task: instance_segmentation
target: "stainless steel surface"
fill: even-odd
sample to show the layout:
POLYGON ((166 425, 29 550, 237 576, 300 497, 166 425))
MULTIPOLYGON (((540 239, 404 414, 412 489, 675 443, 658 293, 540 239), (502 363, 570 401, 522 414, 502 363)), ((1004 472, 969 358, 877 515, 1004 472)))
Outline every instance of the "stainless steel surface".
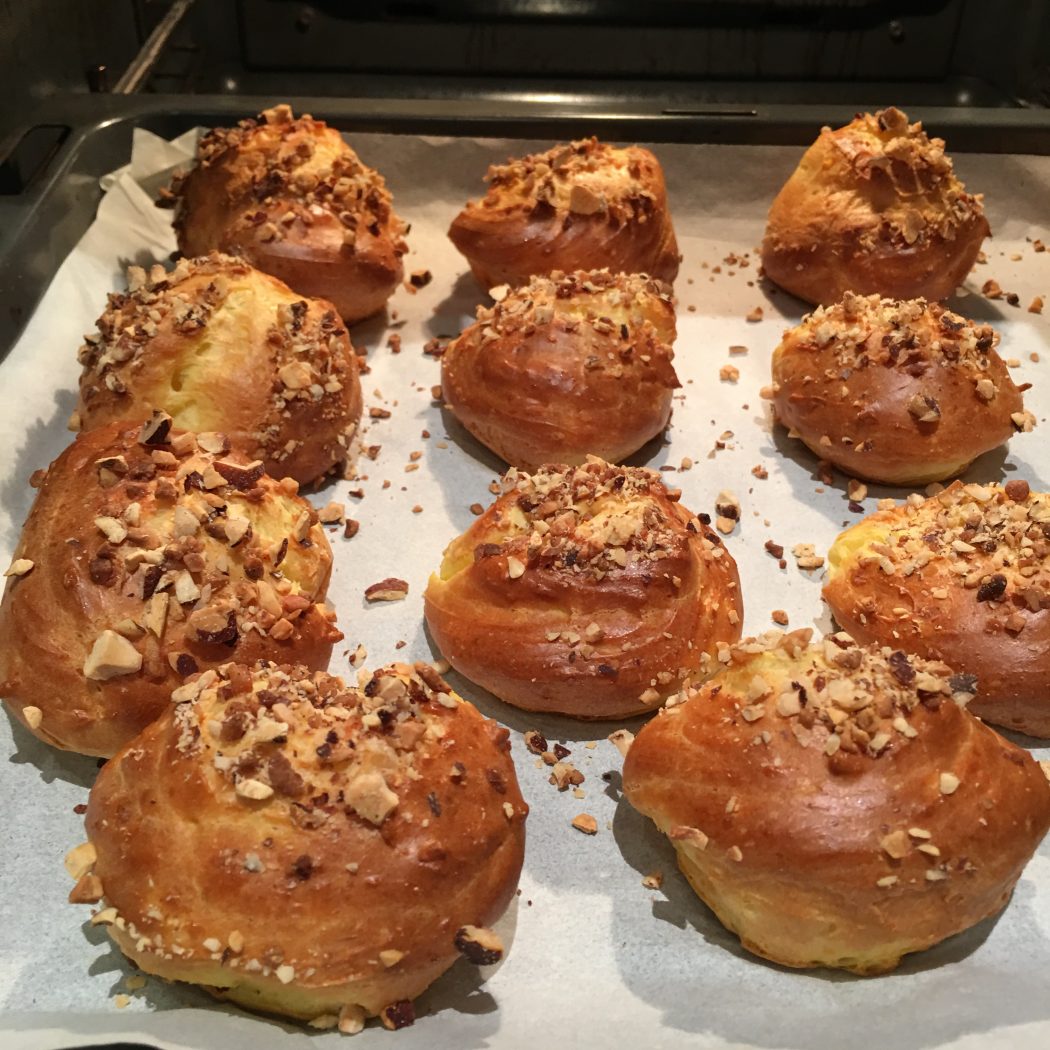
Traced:
POLYGON ((113 91, 117 94, 133 94, 140 90, 152 72, 173 35, 193 5, 194 0, 175 0, 171 7, 149 36, 141 49, 114 86, 113 91))

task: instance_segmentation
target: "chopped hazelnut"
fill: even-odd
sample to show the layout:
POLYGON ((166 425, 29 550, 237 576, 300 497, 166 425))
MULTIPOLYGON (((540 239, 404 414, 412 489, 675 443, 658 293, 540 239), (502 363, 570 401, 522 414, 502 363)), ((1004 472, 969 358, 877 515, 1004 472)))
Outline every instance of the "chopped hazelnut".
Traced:
POLYGON ((598 828, 596 819, 591 815, 586 813, 582 813, 573 818, 571 825, 577 830, 588 835, 596 835, 598 828))

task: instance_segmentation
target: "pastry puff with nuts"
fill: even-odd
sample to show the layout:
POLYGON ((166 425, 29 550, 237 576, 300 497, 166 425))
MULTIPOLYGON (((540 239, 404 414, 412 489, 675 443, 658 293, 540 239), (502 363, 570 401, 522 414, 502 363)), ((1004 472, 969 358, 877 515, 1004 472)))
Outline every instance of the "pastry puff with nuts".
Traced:
POLYGON ((479 964, 498 962, 504 948, 490 926, 514 896, 523 859, 526 814, 509 751, 509 733, 456 696, 429 665, 394 664, 349 684, 324 672, 260 662, 252 667, 230 664, 200 673, 178 689, 161 717, 103 767, 90 795, 85 819, 88 842, 67 857, 67 867, 78 880, 70 900, 101 903, 91 922, 105 925, 119 948, 145 972, 198 985, 241 1006, 353 1032, 374 1014, 390 1029, 413 1021, 412 1001, 462 955, 479 964))
POLYGON ((1050 824, 1050 785, 1038 762, 964 710, 970 681, 955 677, 944 665, 906 656, 901 650, 861 646, 842 633, 810 644, 810 630, 746 640, 725 653, 721 673, 668 706, 639 732, 626 756, 623 775, 625 796, 669 837, 683 872, 699 896, 751 952, 788 967, 839 967, 862 975, 895 969, 904 954, 921 951, 999 912, 1050 824))
POLYGON ((128 269, 128 294, 112 294, 95 333, 87 336, 78 356, 83 368, 76 421, 84 430, 118 419, 140 419, 156 408, 171 414, 175 426, 197 432, 223 431, 237 448, 262 461, 268 473, 309 485, 344 464, 350 456, 362 410, 358 360, 344 326, 331 303, 304 299, 281 282, 237 259, 215 253, 197 260, 181 259, 170 273, 158 265, 148 274, 138 266, 128 269))
POLYGON ((466 429, 510 464, 531 471, 546 463, 581 464, 589 453, 612 462, 620 462, 665 429, 671 415, 673 391, 680 385, 672 363, 676 331, 674 307, 664 285, 644 275, 614 275, 604 270, 532 278, 517 290, 493 289, 494 307, 479 307, 477 321, 448 345, 442 357, 441 388, 445 401, 466 429))
POLYGON ((840 534, 829 551, 824 597, 838 623, 858 639, 896 647, 929 659, 938 659, 971 676, 975 697, 969 709, 988 722, 1046 739, 1050 733, 1050 494, 1033 492, 1023 479, 1004 484, 954 484, 928 499, 913 494, 904 504, 874 513, 840 534))
POLYGON ((811 303, 833 304, 848 291, 903 299, 924 298, 935 302, 951 297, 976 262, 984 238, 990 234, 980 195, 970 195, 955 174, 941 138, 929 138, 920 123, 911 123, 901 110, 891 107, 872 114, 860 114, 849 124, 835 130, 825 126, 771 205, 762 251, 762 263, 766 276, 792 294, 811 303))
POLYGON ((175 226, 180 252, 192 258, 216 250, 241 256, 304 295, 331 301, 348 325, 380 311, 402 280, 406 225, 392 210, 392 198, 381 175, 361 162, 337 130, 306 114, 295 119, 289 106, 281 104, 231 128, 214 128, 199 141, 195 168, 175 178, 171 189, 163 192, 160 203, 176 207, 175 226))
POLYGON ((425 617, 435 643, 454 669, 502 699, 525 710, 555 712, 582 718, 618 718, 651 711, 700 668, 702 657, 741 636, 742 604, 736 564, 715 533, 678 503, 679 493, 668 490, 654 471, 610 465, 592 458, 580 467, 547 466, 530 475, 511 470, 503 479, 503 494, 446 550, 440 569, 431 576, 424 598, 425 617))
POLYGON ((903 301, 846 293, 840 303, 818 308, 784 336, 772 359, 773 399, 777 419, 818 456, 852 475, 889 484, 924 484, 958 475, 978 456, 1006 442, 1015 431, 1031 431, 1035 423, 996 348, 1000 336, 988 325, 976 324, 924 299, 903 301))
POLYGON ((477 201, 470 201, 452 223, 448 237, 466 258, 477 280, 486 289, 505 284, 520 285, 533 275, 607 268, 613 272, 646 273, 671 285, 677 275, 681 258, 672 223, 661 164, 649 150, 636 146, 617 148, 592 138, 554 146, 547 151, 489 167, 487 195, 477 201))
POLYGON ((0 610, 0 695, 11 712, 41 739, 58 747, 88 755, 111 756, 168 707, 172 690, 194 672, 232 660, 291 659, 317 668, 327 666, 333 643, 342 638, 324 601, 332 566, 331 548, 314 511, 291 479, 277 481, 263 473, 262 464, 226 448, 221 434, 198 435, 172 429, 170 417, 158 413, 144 425, 113 423, 80 435, 43 474, 11 566, 0 610))

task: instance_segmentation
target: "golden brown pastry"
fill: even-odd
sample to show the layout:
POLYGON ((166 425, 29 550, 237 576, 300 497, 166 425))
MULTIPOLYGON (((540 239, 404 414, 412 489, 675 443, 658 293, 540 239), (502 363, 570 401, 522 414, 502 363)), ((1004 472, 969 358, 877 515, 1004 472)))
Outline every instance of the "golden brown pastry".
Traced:
POLYGON ((969 708, 985 720, 1038 737, 1050 738, 1050 494, 1031 492, 1027 482, 1015 479, 1004 486, 956 483, 926 501, 914 494, 905 504, 873 514, 839 535, 828 555, 829 571, 823 594, 838 623, 860 640, 879 642, 943 662, 976 678, 976 698, 969 708))
POLYGON ((825 127, 771 205, 762 253, 765 275, 789 292, 815 305, 835 303, 848 291, 906 299, 944 300, 953 294, 976 261, 983 239, 990 234, 980 195, 970 195, 956 176, 941 139, 928 137, 920 122, 909 124, 905 114, 893 107, 860 116, 838 130, 825 127))
POLYGON ((974 324, 938 305, 921 300, 901 301, 846 293, 839 304, 819 308, 786 334, 772 357, 773 398, 777 419, 818 456, 852 475, 890 484, 923 484, 958 475, 978 456, 1006 442, 1015 429, 1030 431, 1035 423, 996 348, 1000 336, 988 325, 974 324))
POLYGON ((533 275, 607 268, 613 272, 644 273, 671 284, 677 276, 680 258, 666 195, 662 166, 649 150, 636 146, 619 149, 592 138, 552 147, 549 151, 489 167, 489 190, 483 199, 469 202, 451 225, 448 236, 468 261, 476 278, 486 289, 503 284, 520 285, 533 275))
POLYGON ((479 307, 477 321, 447 346, 442 358, 442 392, 446 403, 469 431, 511 465, 534 471, 545 463, 581 464, 589 453, 611 462, 620 462, 665 429, 671 414, 673 391, 680 386, 672 362, 676 331, 674 308, 662 285, 644 275, 613 275, 605 270, 535 277, 515 292, 497 288, 494 308, 479 307))
POLYGON ((627 754, 623 776, 627 799, 669 836, 681 868, 697 893, 748 950, 788 967, 840 967, 863 975, 890 971, 909 952, 920 951, 995 914, 1005 905, 1024 866, 1050 826, 1050 786, 1038 762, 963 710, 969 687, 943 667, 888 648, 860 647, 842 633, 808 646, 810 630, 749 640, 720 655, 724 671, 642 728, 627 754))
POLYGON ((298 661, 316 669, 327 665, 333 643, 342 637, 323 603, 332 566, 331 548, 315 513, 290 478, 278 482, 263 473, 261 463, 229 450, 222 434, 192 434, 171 429, 169 417, 157 413, 145 426, 117 422, 83 434, 46 470, 20 540, 0 608, 0 698, 37 737, 62 749, 109 757, 169 706, 172 689, 194 672, 231 661, 267 658, 298 661))
POLYGON ((175 226, 180 252, 192 258, 216 250, 245 257, 251 264, 287 283, 300 294, 331 301, 348 325, 381 310, 402 279, 406 226, 392 210, 391 197, 380 174, 363 164, 337 131, 307 114, 295 119, 289 106, 281 104, 231 128, 214 128, 198 143, 196 167, 176 180, 161 202, 176 204, 175 226))
POLYGON ((446 549, 440 571, 431 576, 425 595, 425 617, 436 645, 457 671, 502 699, 525 710, 558 712, 582 718, 617 718, 654 709, 699 667, 702 655, 741 636, 742 606, 736 563, 715 533, 678 503, 679 493, 668 490, 654 471, 615 466, 593 459, 581 467, 545 466, 532 476, 509 470, 503 481, 503 495, 446 549))
POLYGON ((509 751, 509 734, 451 691, 429 665, 393 665, 350 685, 322 672, 261 662, 252 668, 230 664, 197 675, 176 691, 164 714, 104 767, 91 791, 86 817, 88 841, 66 860, 78 883, 72 901, 103 901, 92 922, 105 924, 120 949, 147 973, 197 984, 242 1006, 354 1031, 372 1014, 394 1029, 411 1023, 413 1000, 462 954, 478 964, 498 961, 503 947, 487 926, 503 913, 514 894, 523 859, 526 814, 509 751))
POLYGON ((175 426, 198 432, 223 431, 235 447, 262 461, 267 472, 277 477, 288 476, 303 484, 314 482, 347 461, 363 408, 357 358, 345 328, 331 304, 302 298, 279 281, 236 259, 215 253, 201 259, 180 261, 170 273, 156 265, 148 276, 139 266, 129 269, 129 293, 111 295, 107 309, 98 321, 98 335, 88 335, 78 355, 83 368, 80 384, 79 425, 87 429, 118 419, 141 419, 156 408, 171 414, 175 426))

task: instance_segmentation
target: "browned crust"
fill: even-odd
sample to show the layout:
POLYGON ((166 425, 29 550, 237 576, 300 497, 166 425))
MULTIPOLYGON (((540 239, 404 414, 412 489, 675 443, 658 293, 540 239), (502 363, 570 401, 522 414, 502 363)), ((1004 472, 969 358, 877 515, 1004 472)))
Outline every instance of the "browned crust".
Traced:
POLYGON ((671 414, 673 390, 680 386, 672 364, 675 329, 674 308, 659 283, 642 276, 612 275, 606 270, 530 279, 520 290, 504 295, 492 310, 480 308, 477 321, 448 346, 442 358, 442 395, 465 428, 509 463, 530 471, 552 462, 578 465, 590 454, 611 462, 620 462, 665 429, 671 414))
POLYGON ((954 293, 976 260, 983 239, 991 233, 978 195, 970 195, 955 176, 941 140, 928 138, 920 123, 910 124, 900 111, 893 108, 859 116, 843 129, 824 128, 771 205, 762 254, 764 272, 775 283, 808 302, 828 304, 838 301, 848 291, 907 299, 944 300, 954 293))
MULTIPOLYGON (((703 655, 739 637, 743 611, 736 565, 715 534, 686 511, 651 472, 592 462, 572 472, 577 492, 588 483, 607 492, 625 477, 652 522, 620 548, 612 540, 581 543, 570 537, 555 553, 535 546, 531 531, 513 528, 514 517, 523 512, 530 522, 543 515, 532 486, 511 471, 505 493, 447 549, 441 572, 432 575, 426 591, 424 613, 435 643, 456 670, 502 699, 526 710, 559 712, 582 718, 617 718, 652 710, 691 673, 697 673, 703 655), (655 561, 644 554, 648 537, 659 536, 655 561), (618 548, 624 565, 612 561, 618 548)), ((578 521, 587 530, 588 510, 578 521)))
POLYGON ((662 169, 651 151, 635 146, 617 150, 592 138, 554 147, 549 151, 490 168, 488 193, 479 201, 470 201, 450 225, 449 236, 483 287, 523 284, 533 274, 606 268, 613 272, 644 273, 673 284, 681 259, 668 206, 662 169), (572 197, 573 187, 581 186, 577 199, 572 197))
MULTIPOLYGON (((977 675, 977 696, 970 709, 987 721, 1042 738, 1050 738, 1050 703, 1047 698, 1047 682, 1050 678, 1050 588, 1046 585, 1048 556, 1042 523, 1033 523, 1034 545, 1025 563, 1036 570, 1029 578, 1016 575, 1019 555, 1007 553, 1015 568, 1001 566, 1003 551, 975 549, 955 558, 944 548, 965 530, 946 533, 931 523, 929 512, 941 500, 950 505, 968 488, 993 491, 996 501, 1010 502, 999 486, 963 486, 957 483, 946 492, 914 507, 906 505, 872 515, 840 535, 829 555, 830 572, 822 593, 838 623, 859 639, 898 646, 909 652, 944 661, 959 671, 977 675), (914 529, 930 536, 932 559, 924 565, 909 569, 906 554, 891 574, 882 568, 877 551, 865 550, 867 543, 888 538, 891 552, 902 534, 914 529), (998 574, 1005 574, 1007 586, 993 598, 980 586, 998 574), (951 570, 965 563, 963 576, 951 570)), ((1041 506, 1048 497, 1034 493, 1022 503, 1041 506)))
POLYGON ((1050 787, 1038 763, 954 703, 940 672, 896 655, 891 664, 875 650, 854 674, 823 657, 827 643, 803 651, 750 654, 735 650, 729 668, 680 705, 666 709, 640 731, 624 762, 624 788, 629 801, 672 837, 681 867, 698 893, 750 951, 790 967, 835 966, 866 974, 894 969, 903 954, 924 949, 998 912, 1050 824, 1050 787), (887 724, 889 739, 876 753, 827 751, 828 733, 819 720, 806 730, 798 716, 782 717, 776 707, 779 686, 764 700, 754 701, 754 676, 805 683, 814 702, 812 667, 827 681, 844 676, 860 688, 876 663, 883 666, 874 704, 902 720, 911 738, 877 716, 870 728, 887 724), (916 675, 907 686, 892 678, 916 675))
POLYGON ((169 467, 153 464, 151 452, 170 452, 171 444, 139 445, 140 427, 114 423, 82 435, 50 466, 25 525, 15 556, 34 562, 30 574, 8 580, 0 610, 0 693, 9 709, 40 738, 60 748, 102 756, 111 755, 169 706, 171 692, 188 673, 236 659, 296 659, 312 667, 326 667, 333 643, 341 637, 323 603, 331 570, 331 549, 310 505, 295 494, 295 484, 261 475, 242 491, 226 484, 204 493, 178 474, 187 467, 249 462, 236 451, 214 457, 191 448, 169 467), (99 681, 85 677, 84 663, 101 633, 129 623, 138 627, 127 640, 143 658, 140 670, 99 681), (172 540, 172 512, 176 504, 201 507, 206 496, 227 507, 207 524, 218 532, 228 520, 238 517, 251 521, 254 529, 235 546, 200 527, 190 539, 172 540), (120 518, 132 502, 140 508, 137 527, 127 523, 128 537, 119 543, 110 542, 94 522, 99 517, 120 518), (169 595, 160 636, 144 627, 151 603, 144 595, 151 584, 169 595), (183 602, 175 600, 172 578, 188 571, 199 597, 183 602), (122 456, 127 471, 103 486, 99 460, 122 456), (131 565, 144 553, 157 554, 158 564, 131 565), (258 566, 259 584, 245 574, 248 566, 258 566), (207 640, 209 627, 218 627, 216 642, 207 640), (184 653, 181 672, 171 664, 184 653), (270 588, 263 600, 259 585, 270 588))
POLYGON ((840 304, 818 310, 785 335, 773 358, 774 405, 779 422, 794 432, 819 457, 855 476, 892 484, 923 484, 957 475, 978 456, 1007 441, 1015 429, 1031 429, 1034 419, 1024 409, 1021 394, 995 349, 999 337, 989 326, 973 324, 935 304, 860 297, 848 292, 840 304))
POLYGON ((172 186, 177 202, 176 228, 180 251, 192 257, 216 250, 243 256, 260 269, 287 283, 301 294, 331 301, 348 325, 379 311, 402 280, 405 225, 392 210, 391 199, 381 175, 361 163, 336 130, 307 115, 296 119, 284 104, 229 129, 216 128, 199 143, 197 167, 172 186))
POLYGON ((208 985, 243 1005, 307 1020, 357 1005, 373 1015, 397 1001, 413 998, 457 959, 456 934, 464 925, 486 926, 500 916, 513 897, 523 859, 526 813, 509 752, 509 734, 452 693, 437 691, 403 664, 363 677, 364 688, 351 689, 332 676, 294 668, 229 666, 197 698, 167 709, 162 717, 104 767, 91 793, 85 822, 107 908, 117 909, 111 932, 123 950, 150 974, 208 985), (374 780, 391 809, 380 817, 360 795, 362 780, 374 780), (310 686, 306 699, 295 699, 287 679, 310 686), (265 727, 279 719, 286 731, 267 742, 265 727), (393 699, 387 692, 395 679, 411 692, 393 699))
POLYGON ((129 270, 129 293, 111 295, 107 309, 98 321, 99 334, 88 336, 78 356, 84 367, 80 382, 79 422, 86 430, 117 419, 140 419, 154 408, 170 412, 177 427, 226 433, 232 444, 253 458, 262 459, 268 473, 311 484, 347 462, 363 409, 358 361, 343 323, 331 303, 303 298, 276 279, 250 267, 241 260, 214 253, 198 260, 181 260, 171 273, 158 266, 148 276, 139 268, 129 270))

